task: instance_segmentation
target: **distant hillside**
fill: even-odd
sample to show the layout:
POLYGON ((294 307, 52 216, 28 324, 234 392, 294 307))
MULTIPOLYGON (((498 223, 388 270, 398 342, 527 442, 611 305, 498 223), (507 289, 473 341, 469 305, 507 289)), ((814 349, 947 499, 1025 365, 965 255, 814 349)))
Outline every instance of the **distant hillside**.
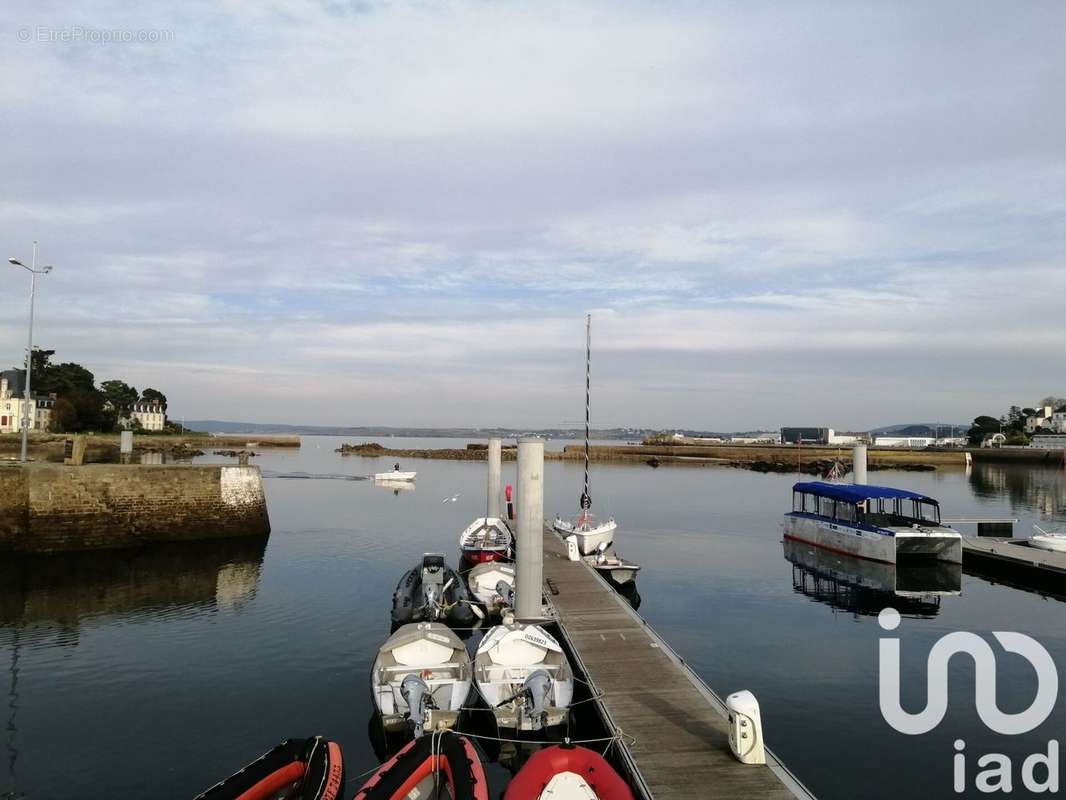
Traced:
MULTIPOLYGON (((186 420, 184 424, 189 429, 214 433, 334 435, 339 436, 364 437, 481 438, 491 436, 513 437, 535 435, 555 439, 581 439, 584 434, 583 428, 522 430, 502 428, 411 428, 380 426, 359 426, 353 427, 276 424, 213 420, 186 420)), ((640 440, 648 431, 640 429, 592 429, 592 438, 603 439, 640 440)))
POLYGON ((950 436, 954 427, 955 436, 963 436, 970 429, 970 423, 955 424, 949 423, 905 423, 873 429, 869 433, 876 435, 921 437, 950 436))

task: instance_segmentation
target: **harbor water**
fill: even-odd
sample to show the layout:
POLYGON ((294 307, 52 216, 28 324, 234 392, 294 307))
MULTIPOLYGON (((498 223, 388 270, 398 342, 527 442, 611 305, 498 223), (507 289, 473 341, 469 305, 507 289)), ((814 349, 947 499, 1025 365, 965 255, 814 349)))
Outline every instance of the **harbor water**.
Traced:
MULTIPOLYGON (((373 727, 368 668, 389 631, 389 609, 396 580, 426 552, 443 552, 455 564, 458 532, 485 509, 485 462, 402 459, 401 467, 419 472, 414 488, 382 488, 364 476, 391 468, 395 459, 340 456, 338 437, 304 437, 301 450, 265 449, 253 460, 264 472, 272 532, 267 542, 215 542, 126 553, 3 560, 0 587, 0 664, 4 722, 0 798, 189 798, 285 738, 321 734, 341 742, 350 779, 378 764, 368 733, 373 727)), ((997 655, 997 703, 1004 713, 1025 710, 1036 692, 1035 674, 1024 658, 1004 653, 991 636, 997 630, 1032 635, 1066 668, 1066 608, 1061 599, 965 574, 897 570, 893 575, 784 545, 780 526, 796 476, 716 467, 594 464, 593 509, 619 520, 618 552, 644 566, 639 576, 640 612, 719 695, 748 688, 759 698, 767 741, 789 767, 821 799, 961 796, 952 787, 956 739, 965 742, 967 794, 973 794, 977 760, 986 753, 1004 753, 1013 763, 1013 797, 1029 797, 1020 777, 1023 761, 1066 730, 1066 709, 1061 701, 1041 727, 1024 735, 1002 736, 987 729, 975 710, 973 659, 954 657, 950 666, 948 714, 936 729, 919 737, 897 733, 883 719, 878 706, 878 645, 884 635, 900 637, 903 707, 916 712, 926 704, 926 655, 941 635, 968 630, 988 639, 997 655), (902 612, 903 622, 891 635, 878 627, 877 612, 888 605, 902 612)), ((916 490, 940 499, 944 517, 1018 517, 1017 535, 1028 535, 1033 523, 1066 518, 1066 478, 1061 471, 978 464, 972 471, 870 472, 870 482, 916 490)), ((545 462, 545 517, 574 514, 581 491, 581 462, 545 462)), ((382 440, 389 447, 464 447, 468 439, 382 440)), ((490 776, 497 797, 508 773, 494 766, 490 776)), ((514 483, 514 462, 503 464, 504 481, 514 483)))

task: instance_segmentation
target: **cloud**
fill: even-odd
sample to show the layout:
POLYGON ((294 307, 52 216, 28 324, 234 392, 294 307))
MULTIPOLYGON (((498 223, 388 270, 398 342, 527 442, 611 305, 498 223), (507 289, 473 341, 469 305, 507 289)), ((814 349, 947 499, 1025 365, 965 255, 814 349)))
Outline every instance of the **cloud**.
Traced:
MULTIPOLYGON (((1046 355, 1056 347, 1066 233, 1066 69, 1055 38, 1066 16, 1060 3, 1033 3, 1020 10, 946 3, 903 9, 890 5, 809 3, 786 7, 468 2, 252 3, 95 3, 0 10, 5 127, 0 233, 13 255, 25 258, 34 237, 57 270, 40 284, 38 340, 99 374, 162 386, 186 416, 342 424, 554 424, 573 418, 573 386, 580 385, 583 313, 596 307, 597 407, 604 422, 739 429, 811 419, 853 428, 912 418, 964 419, 1049 393, 1046 355), (167 43, 17 42, 16 32, 73 28, 171 31, 167 43)), ((10 276, 0 303, 0 359, 20 360, 25 309, 18 277, 10 276)))

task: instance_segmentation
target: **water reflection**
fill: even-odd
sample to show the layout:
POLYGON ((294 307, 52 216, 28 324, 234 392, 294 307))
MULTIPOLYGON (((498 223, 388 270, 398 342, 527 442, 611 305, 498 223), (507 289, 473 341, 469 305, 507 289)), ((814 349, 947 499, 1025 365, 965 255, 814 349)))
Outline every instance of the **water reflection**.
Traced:
POLYGON ((891 565, 841 555, 786 539, 783 544, 785 559, 793 565, 792 575, 794 591, 805 595, 818 602, 859 615, 876 615, 887 606, 894 606, 901 614, 917 617, 932 617, 939 613, 941 600, 944 595, 959 595, 961 591, 962 565, 932 560, 921 560, 891 565))
POLYGON ((1066 470, 1059 468, 1036 468, 1005 464, 977 464, 968 477, 969 482, 974 494, 980 497, 991 498, 1007 497, 1013 509, 1035 510, 1042 515, 1049 516, 1066 515, 1066 470))
POLYGON ((242 606, 255 596, 267 540, 263 537, 162 544, 137 550, 7 558, 0 562, 0 626, 59 626, 68 641, 76 641, 79 623, 86 618, 207 607, 229 610, 242 606))

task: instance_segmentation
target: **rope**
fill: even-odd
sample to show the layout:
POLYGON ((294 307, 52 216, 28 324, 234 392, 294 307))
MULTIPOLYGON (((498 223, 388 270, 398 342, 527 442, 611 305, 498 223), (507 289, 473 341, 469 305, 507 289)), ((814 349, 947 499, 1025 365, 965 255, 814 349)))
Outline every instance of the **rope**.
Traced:
POLYGON ((557 740, 545 740, 519 739, 477 734, 456 730, 455 733, 471 738, 499 742, 544 745, 548 746, 565 743, 582 745, 587 744, 595 744, 605 742, 611 743, 628 739, 630 745, 635 744, 636 739, 620 730, 614 736, 580 740, 566 739, 561 742, 557 740))

